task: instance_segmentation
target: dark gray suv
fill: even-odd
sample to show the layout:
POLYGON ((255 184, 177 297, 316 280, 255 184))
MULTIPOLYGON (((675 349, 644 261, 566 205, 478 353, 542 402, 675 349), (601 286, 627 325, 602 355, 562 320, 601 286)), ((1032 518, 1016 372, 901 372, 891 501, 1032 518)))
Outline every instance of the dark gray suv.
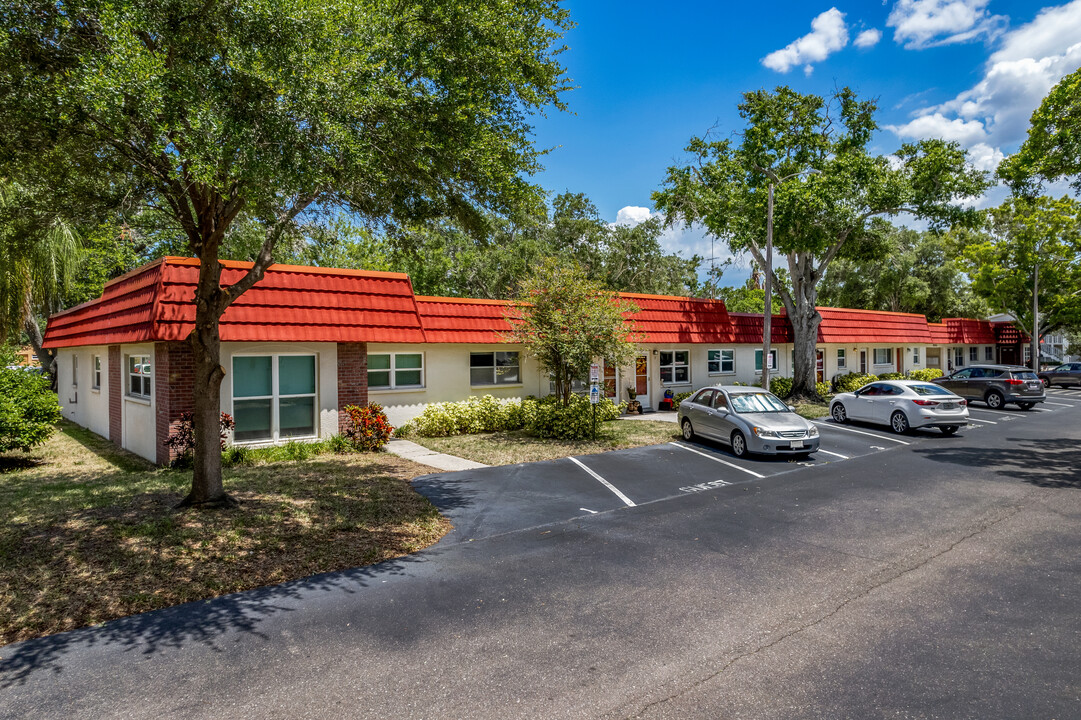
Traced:
POLYGON ((971 401, 976 400, 985 402, 991 409, 998 409, 1007 403, 1014 403, 1023 410, 1027 410, 1046 399, 1043 383, 1031 369, 1019 366, 997 365, 976 365, 961 369, 952 374, 932 381, 971 401))

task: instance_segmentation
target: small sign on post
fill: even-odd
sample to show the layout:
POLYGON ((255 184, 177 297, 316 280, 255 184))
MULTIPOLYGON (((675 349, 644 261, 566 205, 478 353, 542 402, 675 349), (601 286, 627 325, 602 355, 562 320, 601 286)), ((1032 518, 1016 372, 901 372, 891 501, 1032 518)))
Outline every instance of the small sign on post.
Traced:
POLYGON ((772 350, 767 357, 766 365, 769 370, 773 370, 774 368, 773 355, 774 357, 772 350))
POLYGON ((590 382, 594 384, 598 383, 600 379, 600 365, 597 363, 592 363, 590 369, 590 382))
POLYGON ((595 404, 599 403, 600 393, 599 387, 595 382, 591 387, 589 396, 591 404, 595 404))

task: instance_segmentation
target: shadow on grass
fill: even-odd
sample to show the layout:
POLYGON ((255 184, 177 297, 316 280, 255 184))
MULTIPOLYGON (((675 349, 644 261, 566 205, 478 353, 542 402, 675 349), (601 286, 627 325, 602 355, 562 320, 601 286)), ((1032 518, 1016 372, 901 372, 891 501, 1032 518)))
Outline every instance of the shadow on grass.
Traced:
POLYGON ((19 456, 7 455, 0 455, 0 475, 40 467, 46 464, 43 459, 24 455, 19 456))
POLYGON ((1063 438, 1040 440, 1016 438, 1007 438, 1003 447, 938 447, 916 448, 915 452, 931 460, 989 472, 1006 479, 1019 480, 1042 488, 1061 489, 1081 489, 1081 447, 1077 439, 1063 438))
POLYGON ((64 673, 64 657, 70 652, 92 647, 111 645, 147 656, 196 643, 212 647, 219 638, 232 633, 242 633, 267 638, 259 629, 260 623, 275 615, 291 612, 312 592, 339 592, 352 593, 390 575, 406 575, 410 565, 423 560, 416 557, 404 557, 365 567, 323 574, 282 584, 185 604, 118 619, 96 626, 11 644, 0 649, 0 688, 11 688, 25 683, 32 674, 47 671, 58 677, 64 673))
POLYGON ((66 420, 62 420, 59 426, 60 430, 87 450, 120 470, 128 472, 139 472, 157 469, 155 464, 143 458, 117 446, 107 439, 88 429, 66 420))

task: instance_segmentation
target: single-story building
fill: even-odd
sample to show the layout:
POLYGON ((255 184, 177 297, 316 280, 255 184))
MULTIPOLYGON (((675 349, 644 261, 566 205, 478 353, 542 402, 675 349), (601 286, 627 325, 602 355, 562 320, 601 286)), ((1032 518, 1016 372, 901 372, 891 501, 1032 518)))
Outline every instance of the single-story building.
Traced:
MULTIPOLYGON (((391 423, 398 426, 419 414, 428 404, 488 394, 505 399, 548 395, 551 380, 522 347, 507 341, 509 301, 415 296, 408 275, 395 273, 274 265, 257 284, 226 310, 220 324, 222 366, 221 409, 235 418, 232 443, 258 445, 329 437, 339 432, 347 418, 343 407, 373 401, 384 405, 391 423)), ((165 257, 107 283, 101 298, 51 316, 45 336, 45 347, 58 349, 59 396, 65 417, 152 461, 164 464, 172 460, 166 441, 193 403, 193 362, 186 339, 193 327, 198 259, 165 257)), ((762 316, 728 312, 721 300, 623 293, 641 311, 628 317, 639 338, 635 360, 625 368, 603 363, 604 395, 624 401, 632 389, 645 408, 656 407, 667 389, 676 394, 713 384, 754 383, 762 378, 762 316)), ((817 350, 821 381, 846 372, 903 372, 926 367, 957 367, 968 362, 993 360, 997 328, 986 321, 953 318, 933 325, 921 315, 819 307, 822 317, 817 350)), ((793 360, 792 329, 783 314, 772 319, 773 374, 791 376, 793 360)), ((237 281, 251 264, 223 260, 222 284, 237 281)))

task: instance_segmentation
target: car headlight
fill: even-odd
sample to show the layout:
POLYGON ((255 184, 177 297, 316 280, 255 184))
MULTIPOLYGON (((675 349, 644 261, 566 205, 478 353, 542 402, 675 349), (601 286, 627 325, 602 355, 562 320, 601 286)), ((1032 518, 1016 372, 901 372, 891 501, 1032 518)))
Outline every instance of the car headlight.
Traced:
POLYGON ((752 428, 756 436, 766 438, 774 438, 778 437, 777 433, 774 431, 758 427, 756 426, 752 428))
POLYGON ((819 431, 815 425, 811 424, 807 431, 807 437, 816 437, 819 435, 819 431))

